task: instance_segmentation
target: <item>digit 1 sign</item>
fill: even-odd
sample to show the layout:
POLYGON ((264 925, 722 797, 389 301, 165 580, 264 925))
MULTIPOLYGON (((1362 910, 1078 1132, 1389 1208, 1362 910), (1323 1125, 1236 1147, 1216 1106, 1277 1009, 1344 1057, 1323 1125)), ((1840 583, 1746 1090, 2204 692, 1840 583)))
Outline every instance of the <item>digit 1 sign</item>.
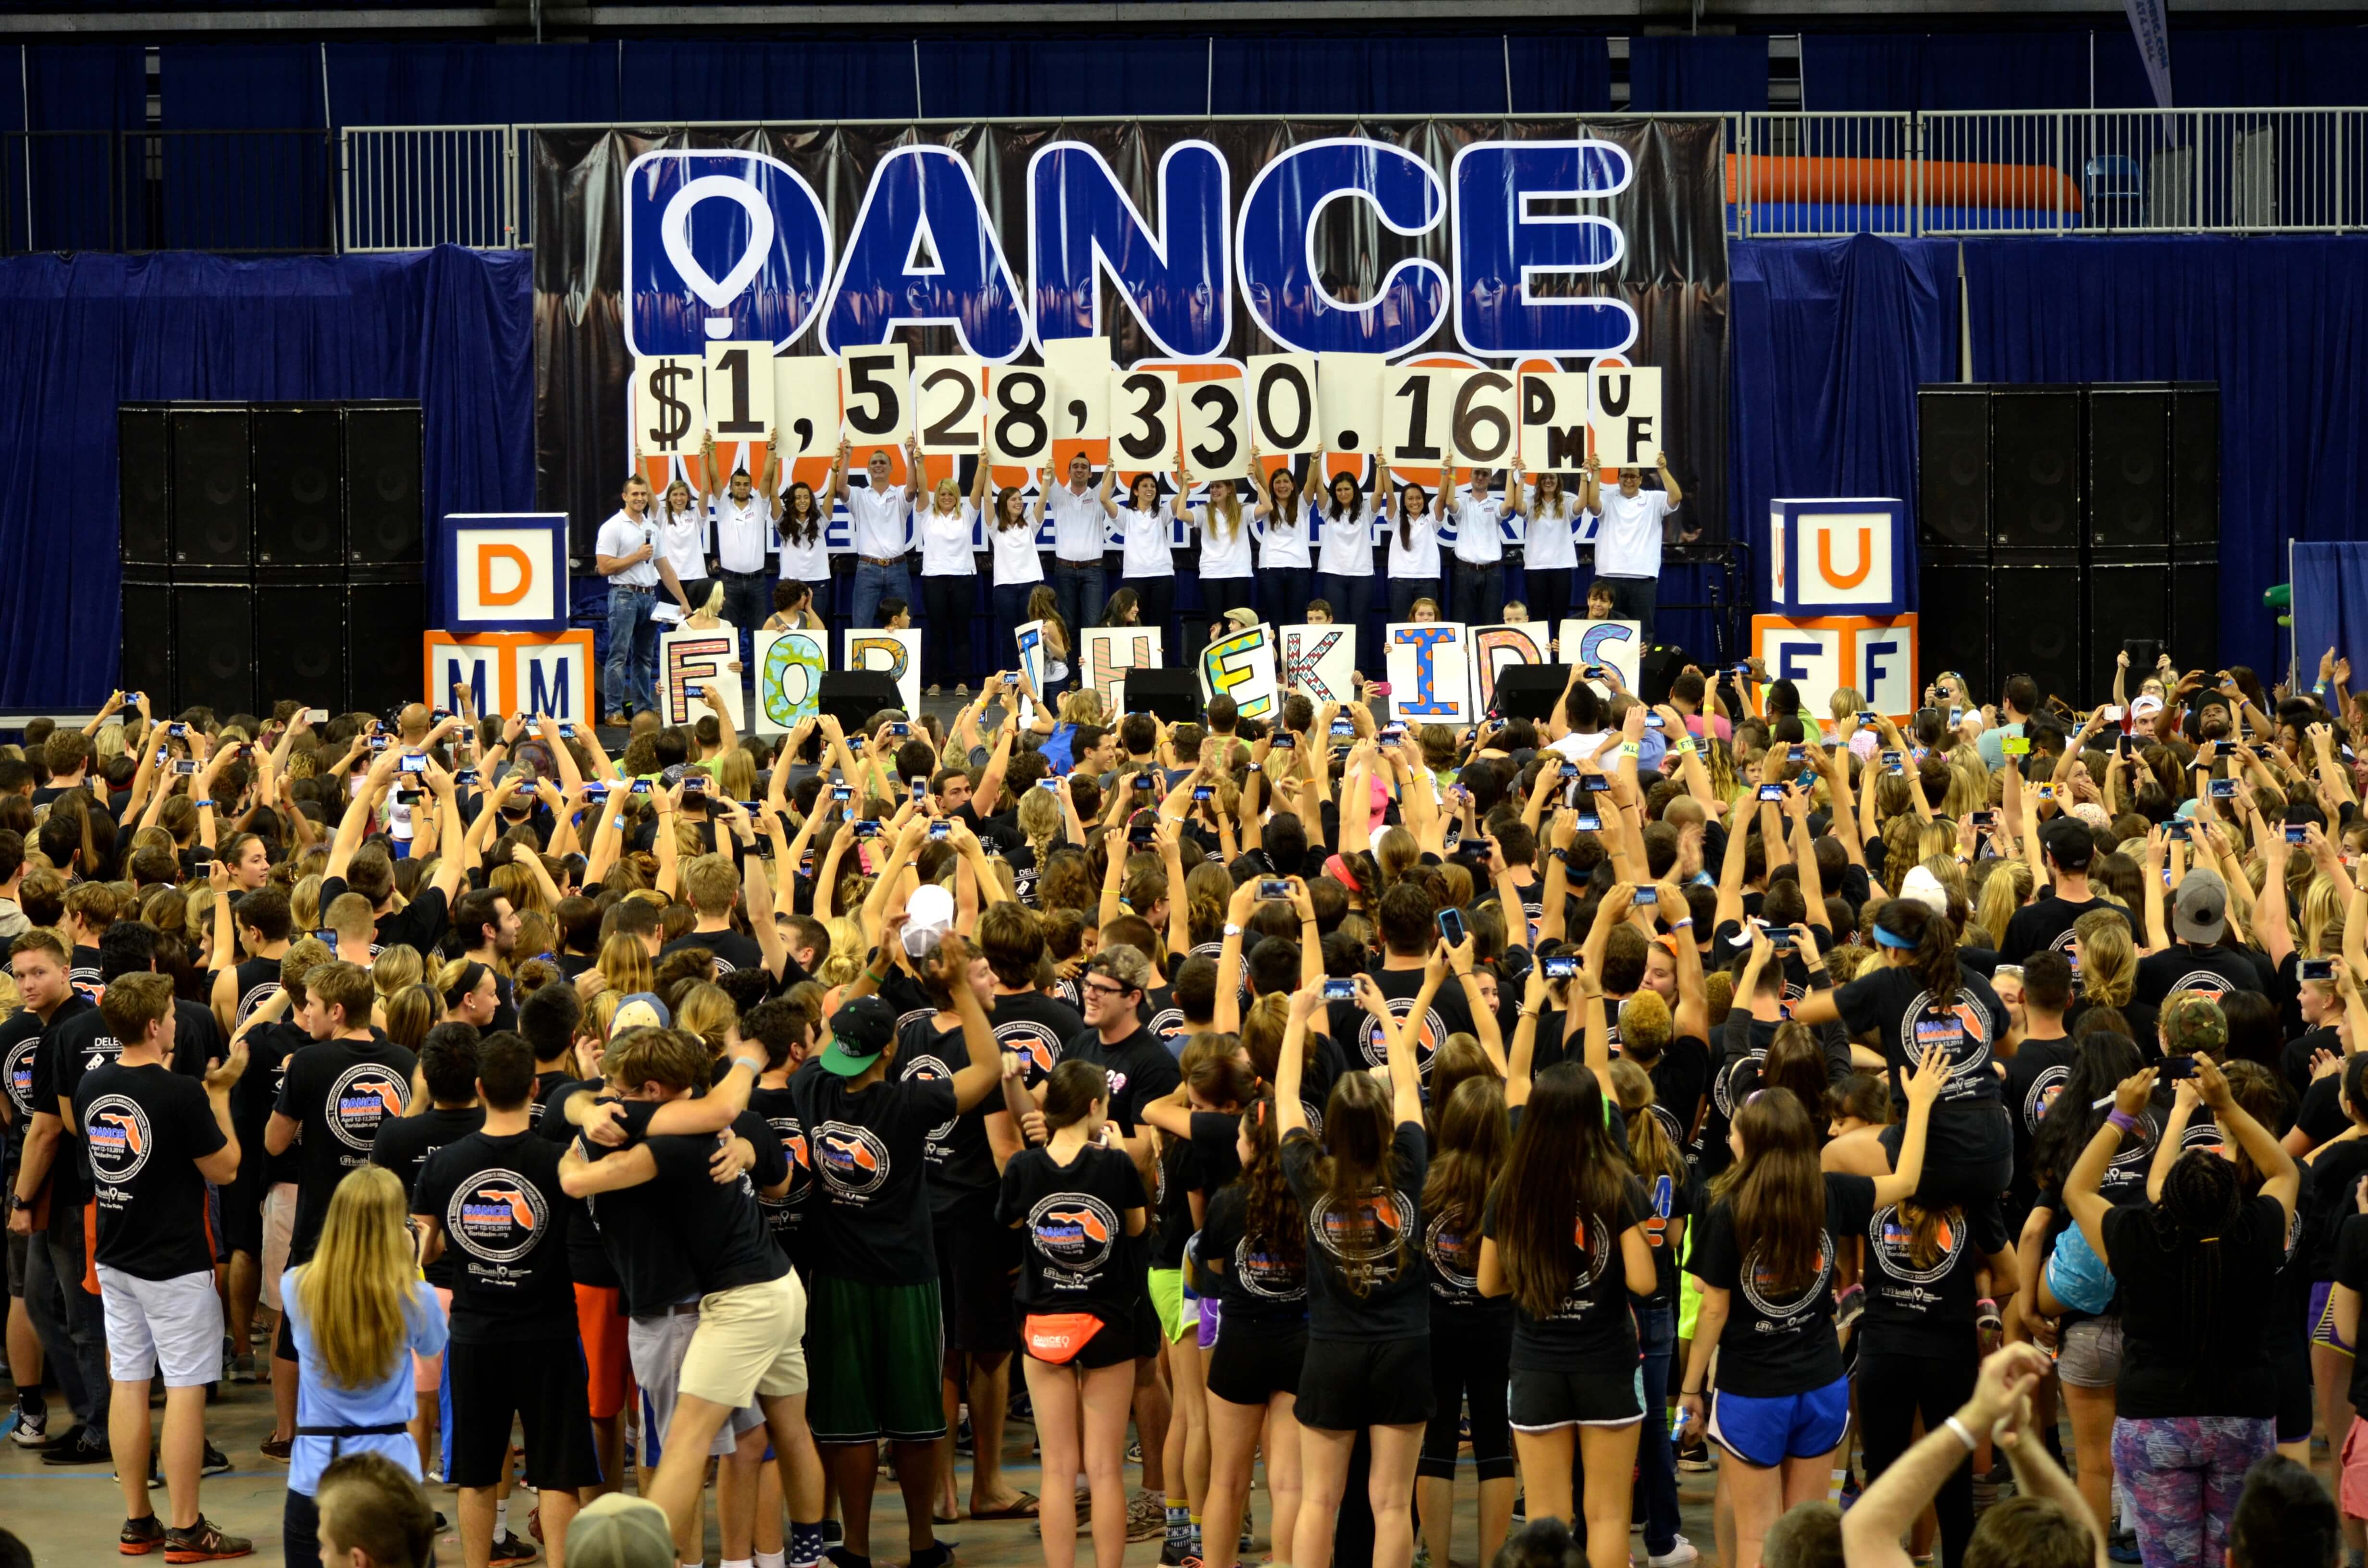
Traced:
POLYGON ((1457 370, 1394 366, 1383 375, 1383 449, 1393 471, 1434 484, 1451 449, 1451 423, 1455 393, 1463 373, 1457 370))
MULTIPOLYGON (((635 359, 633 424, 634 446, 643 475, 661 495, 672 478, 677 460, 689 468, 697 460, 705 428, 702 360, 695 357, 642 357, 635 359)), ((704 477, 694 476, 695 485, 704 477)))
POLYGON ((754 481, 761 479, 765 467, 768 437, 775 424, 775 381, 770 343, 731 341, 706 345, 709 430, 723 476, 744 468, 754 481))

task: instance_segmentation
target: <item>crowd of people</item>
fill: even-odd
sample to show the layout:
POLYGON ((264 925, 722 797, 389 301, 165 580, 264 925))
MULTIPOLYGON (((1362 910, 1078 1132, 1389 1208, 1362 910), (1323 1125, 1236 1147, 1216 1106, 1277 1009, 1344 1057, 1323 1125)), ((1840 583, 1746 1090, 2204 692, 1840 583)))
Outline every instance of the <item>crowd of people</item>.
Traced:
POLYGON ((1635 620, 1651 639, 1666 537, 1678 528, 1683 490, 1662 452, 1652 490, 1638 468, 1524 476, 1519 465, 1432 490, 1397 481, 1385 463, 1322 480, 1314 456, 1279 461, 1250 453, 1250 478, 1197 482, 1187 464, 1125 474, 1077 454, 1060 475, 1048 464, 1025 484, 993 488, 991 465, 973 460, 968 488, 951 473, 927 487, 918 444, 873 449, 859 472, 844 442, 822 487, 783 480, 776 444, 761 476, 722 472, 712 447, 705 453, 706 494, 678 476, 659 494, 637 473, 596 536, 596 569, 609 582, 609 624, 601 710, 621 721, 655 704, 656 638, 665 624, 710 612, 741 634, 745 665, 757 630, 830 629, 838 588, 825 532, 842 508, 849 527, 843 628, 922 627, 924 676, 930 691, 965 695, 1008 662, 973 625, 1008 629, 1041 619, 1056 657, 1065 660, 1088 625, 1162 628, 1172 651, 1185 647, 1175 591, 1180 572, 1196 583, 1204 622, 1218 629, 1231 613, 1279 624, 1352 625, 1361 669, 1381 670, 1383 625, 1428 619, 1558 623, 1570 615, 1635 620), (1592 548, 1593 584, 1574 597, 1581 547, 1592 548), (1051 575, 1039 543, 1050 515, 1053 548, 1051 575))
POLYGON ((1992 706, 1943 675, 1903 728, 1843 690, 1821 715, 1756 665, 1680 673, 1662 703, 1573 676, 1548 713, 1450 731, 1289 694, 1263 719, 1218 699, 1192 723, 1104 712, 1089 689, 1021 705, 1000 680, 946 712, 816 718, 777 742, 641 715, 622 737, 518 714, 153 714, 142 693, 0 751, 0 871, 14 1440, 53 1465, 115 1464, 124 1552, 195 1562, 249 1551, 203 1512, 208 1385, 269 1382, 291 1564, 364 1534, 384 1568, 435 1528, 426 1483, 451 1487, 467 1568, 520 1562, 594 1536, 700 1562, 709 1466, 724 1563, 869 1568, 878 1480, 894 1477, 913 1568, 948 1562, 941 1521, 1033 1518, 1050 1568, 1158 1540, 1161 1562, 1230 1568, 1254 1549, 1257 1478, 1273 1562, 1685 1564, 1677 1478, 1713 1469, 1717 1562, 2060 1565, 2332 1563, 2338 1506, 2303 1467, 2324 1438, 2351 1563, 2368 1515, 2368 1433, 2351 1354, 2368 1283, 2368 911, 2359 709, 2331 653, 2314 688, 2264 690, 2249 671, 2124 671, 2137 692, 2082 712, 2011 676, 1992 706), (1041 1481, 1023 1490, 1012 1415, 1033 1426, 1041 1481), (1477 1538, 1456 1539, 1458 1483, 1476 1488, 1477 1538))

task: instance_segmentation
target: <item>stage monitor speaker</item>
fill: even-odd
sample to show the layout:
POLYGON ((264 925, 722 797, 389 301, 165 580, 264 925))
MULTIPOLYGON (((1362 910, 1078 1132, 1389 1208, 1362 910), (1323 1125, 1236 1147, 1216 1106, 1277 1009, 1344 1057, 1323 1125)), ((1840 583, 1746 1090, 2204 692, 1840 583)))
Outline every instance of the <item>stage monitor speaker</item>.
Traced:
POLYGON ((1995 546, 1999 551, 2077 553, 2080 543, 2080 391, 2075 386, 1998 386, 1991 393, 1990 456, 1995 546))
POLYGON ((1496 710, 1505 717, 1542 721, 1549 718, 1570 679, 1571 666, 1566 664, 1522 664, 1504 665, 1498 672, 1494 687, 1496 710))
MULTIPOLYGON (((2171 390, 2170 438, 2170 512, 2173 541, 2178 547, 2215 546, 2219 540, 2220 462, 2219 392, 2217 382, 2175 383, 2171 390)), ((2184 653, 2174 655, 2184 661, 2184 653)))
MULTIPOLYGON (((294 699, 307 707, 326 707, 334 712, 349 711, 347 671, 347 591, 340 585, 269 582, 258 586, 255 663, 264 687, 258 695, 266 700, 294 699)), ((377 634, 393 636, 392 629, 377 634)))
POLYGON ((1984 564, 1954 564, 1928 562, 1921 568, 1918 653, 1922 679, 1928 684, 1941 671, 1958 672, 1977 701, 1995 701, 1998 691, 1991 647, 1990 607, 1992 584, 1989 566, 1984 564))
POLYGON ((1639 696, 1649 706, 1668 703, 1670 689, 1688 661, 1683 649, 1668 646, 1656 646, 1647 649, 1639 661, 1639 696))
POLYGON ((1124 699, 1128 712, 1148 712, 1171 724, 1199 722, 1203 714, 1196 673, 1193 669, 1144 668, 1130 670, 1125 679, 1124 699))
POLYGON ((176 681, 173 710, 201 705, 211 709, 218 719, 256 711, 255 672, 255 588, 242 584, 193 585, 176 582, 172 589, 171 637, 176 681))
POLYGON ((2169 437, 2171 395, 2168 386, 2095 386, 2088 390, 2086 490, 2092 560, 2160 562, 2167 558, 2170 523, 2169 437))
POLYGON ((2058 561, 2045 560, 2001 563, 1993 570, 1993 676, 1997 686, 2017 674, 2028 675, 2036 682, 2041 700, 2054 695, 2077 707, 2084 705, 2089 693, 2082 665, 2082 630, 2081 574, 2058 561))
POLYGON ((133 569, 126 572, 121 587, 120 686, 127 695, 145 692, 156 715, 176 710, 172 634, 172 591, 166 573, 133 569))
POLYGON ((126 566, 166 567, 172 562, 170 497, 170 452, 166 410, 159 404, 125 404, 119 407, 119 505, 120 522, 120 562, 126 566))
POLYGON ((247 408, 241 405, 220 407, 176 406, 170 410, 171 493, 174 562, 177 565, 243 569, 251 565, 250 420, 247 408))
POLYGON ((1920 535, 1927 550, 1984 554, 1989 550, 1991 525, 1988 452, 1989 390, 1987 386, 1927 386, 1918 389, 1920 535))
POLYGON ((2181 669, 2217 669, 2218 653, 2220 570, 2215 560, 2174 562, 2170 570, 2170 622, 2168 652, 2181 669))
MULTIPOLYGON (((2079 694, 2064 693, 2076 706, 2091 706, 2109 699, 2119 655, 2128 642, 2159 642, 2169 635, 2170 570, 2167 562, 2158 561, 2150 563, 2090 565, 2085 575, 2087 651, 2082 665, 2087 682, 2079 694)), ((2141 665, 2134 655, 2132 670, 2124 683, 2126 696, 2135 696, 2139 684, 2151 673, 2152 658, 2141 665)))
POLYGON ((354 581, 346 586, 345 666, 349 679, 347 710, 385 715, 402 704, 420 699, 421 669, 419 649, 427 626, 425 588, 417 574, 388 574, 393 580, 354 581))
POLYGON ((895 680, 882 671, 841 671, 823 673, 818 685, 817 702, 821 714, 837 719, 843 730, 849 734, 864 733, 871 716, 885 710, 903 710, 903 700, 895 680))
POLYGON ((346 407, 345 412, 345 463, 348 561, 357 565, 409 565, 424 563, 424 525, 421 414, 416 403, 346 407))
POLYGON ((334 406, 257 407, 251 414, 254 495, 255 560, 258 568, 302 567, 337 569, 344 562, 343 444, 339 413, 334 406))

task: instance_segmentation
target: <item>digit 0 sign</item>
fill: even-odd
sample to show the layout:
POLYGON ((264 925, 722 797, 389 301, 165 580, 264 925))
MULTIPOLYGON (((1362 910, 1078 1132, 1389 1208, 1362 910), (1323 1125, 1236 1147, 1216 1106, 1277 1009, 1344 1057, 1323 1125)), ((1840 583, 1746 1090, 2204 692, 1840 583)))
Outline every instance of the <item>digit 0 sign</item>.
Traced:
POLYGON ((1247 392, 1252 438, 1263 456, 1297 456, 1319 449, 1324 443, 1318 417, 1316 356, 1310 354, 1291 353, 1251 357, 1248 362, 1247 392))

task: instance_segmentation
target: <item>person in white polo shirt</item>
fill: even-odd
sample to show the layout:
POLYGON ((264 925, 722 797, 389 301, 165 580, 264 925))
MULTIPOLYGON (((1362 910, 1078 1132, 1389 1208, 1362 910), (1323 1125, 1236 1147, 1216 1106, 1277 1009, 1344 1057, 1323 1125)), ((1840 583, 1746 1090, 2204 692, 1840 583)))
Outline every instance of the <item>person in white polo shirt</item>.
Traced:
POLYGON ((849 511, 853 548, 857 560, 852 589, 848 626, 859 630, 875 627, 881 599, 892 597, 911 603, 914 595, 906 558, 913 546, 912 504, 908 486, 890 483, 894 460, 888 448, 875 450, 867 462, 868 487, 851 487, 847 472, 852 447, 842 440, 838 463, 833 472, 831 505, 843 500, 849 511))
MULTIPOLYGON (((745 468, 734 468, 720 493, 712 487, 707 498, 712 510, 715 555, 724 592, 723 618, 735 628, 741 642, 741 662, 753 687, 753 635, 769 615, 772 578, 768 561, 780 503, 777 488, 778 449, 768 442, 763 487, 756 486, 745 468)), ((705 469, 711 487, 716 485, 718 467, 711 437, 707 445, 705 469)))
POLYGON ((1502 499, 1490 494, 1492 472, 1485 468, 1474 468, 1463 499, 1452 500, 1452 490, 1445 510, 1448 526, 1441 534, 1452 542, 1454 564, 1449 588, 1452 621, 1480 625, 1498 619, 1506 602, 1502 518, 1506 514, 1502 499))
POLYGON ((596 539, 596 570, 609 582, 609 648, 603 674, 607 710, 618 724, 629 724, 633 712, 655 707, 655 658, 659 626, 652 617, 661 582, 688 614, 689 607, 680 582, 661 546, 658 527, 652 514, 652 491, 646 480, 637 472, 624 482, 620 509, 602 523, 596 539))
MULTIPOLYGON (((1640 468, 1622 468, 1616 489, 1600 494, 1597 506, 1601 519, 1596 540, 1596 576, 1614 589, 1614 618, 1638 621, 1644 641, 1651 642, 1667 519, 1679 509, 1683 496, 1666 449, 1660 452, 1657 470, 1664 490, 1645 491, 1640 468)), ((1600 490, 1591 470, 1586 484, 1589 492, 1600 490)), ((1679 534, 1682 540, 1699 538, 1699 530, 1679 534)))
POLYGON ((1046 506, 1053 517, 1055 560, 1053 584, 1059 614, 1072 630, 1097 623, 1105 606, 1106 562, 1111 526, 1097 491, 1091 460, 1081 451, 1070 460, 1066 484, 1054 485, 1049 464, 1042 479, 1046 506))

